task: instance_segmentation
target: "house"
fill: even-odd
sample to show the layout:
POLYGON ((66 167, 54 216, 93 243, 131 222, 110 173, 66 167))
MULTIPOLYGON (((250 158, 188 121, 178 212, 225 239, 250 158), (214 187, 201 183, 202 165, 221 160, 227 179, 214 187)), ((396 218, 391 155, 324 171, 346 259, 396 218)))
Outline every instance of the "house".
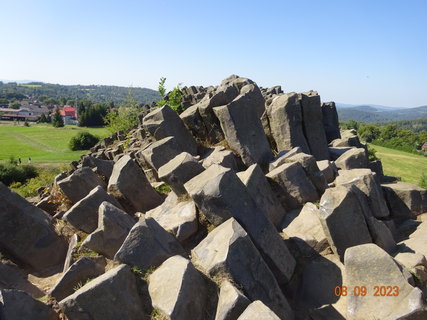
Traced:
POLYGON ((426 142, 422 145, 421 149, 422 151, 427 152, 427 142, 426 142))
POLYGON ((77 115, 77 109, 68 105, 64 105, 64 107, 59 111, 64 120, 64 124, 68 125, 73 124, 75 125, 78 124, 77 115))

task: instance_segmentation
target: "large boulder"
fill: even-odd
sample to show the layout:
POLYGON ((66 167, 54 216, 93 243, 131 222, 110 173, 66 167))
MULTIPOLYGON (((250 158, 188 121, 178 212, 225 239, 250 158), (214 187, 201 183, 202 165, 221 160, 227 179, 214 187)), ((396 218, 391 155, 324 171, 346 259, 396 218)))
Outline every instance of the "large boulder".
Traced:
POLYGON ((317 161, 322 160, 329 160, 328 144, 324 128, 320 97, 317 92, 313 91, 299 94, 303 120, 303 127, 307 142, 312 155, 316 158, 317 161))
POLYGON ((216 228, 202 241, 192 251, 192 258, 194 263, 199 266, 213 277, 223 274, 227 274, 231 276, 234 281, 240 285, 250 300, 260 300, 285 319, 293 318, 293 313, 274 276, 266 264, 246 232, 235 219, 231 218, 216 228))
POLYGON ((316 202, 319 198, 318 192, 313 184, 307 176, 305 171, 299 162, 293 162, 291 163, 286 163, 269 172, 266 176, 268 179, 279 200, 286 209, 292 209, 302 207, 307 202, 316 202))
POLYGON ((367 197, 371 209, 374 216, 378 218, 385 218, 389 216, 389 211, 381 187, 377 182, 371 170, 369 169, 353 169, 351 170, 340 170, 335 182, 336 185, 340 185, 349 186, 354 185, 360 189, 367 197))
POLYGON ((75 289, 78 285, 86 282, 90 279, 95 278, 103 274, 105 270, 106 263, 104 257, 82 257, 73 264, 62 275, 55 284, 53 288, 49 291, 49 295, 53 296, 57 301, 59 301, 74 293, 75 289))
POLYGON ((58 320, 58 314, 45 304, 35 299, 25 292, 20 290, 10 289, 2 289, 0 292, 0 319, 5 320, 58 320))
POLYGON ((61 190, 74 204, 83 198, 92 190, 97 186, 106 187, 104 182, 93 172, 91 168, 87 167, 83 167, 75 171, 68 177, 57 182, 57 184, 61 190))
POLYGON ((145 164, 144 168, 148 169, 147 167, 157 170, 162 166, 174 158, 178 155, 183 151, 178 144, 175 137, 166 137, 166 138, 159 140, 148 145, 136 154, 137 158, 139 158, 142 163, 145 164))
POLYGON ((382 189, 384 190, 385 196, 389 206, 391 215, 393 219, 402 220, 409 218, 412 218, 422 213, 427 212, 427 190, 413 184, 405 182, 397 182, 395 183, 383 184, 382 189))
POLYGON ((364 214, 359 202, 357 195, 344 186, 338 186, 338 187, 327 189, 322 197, 320 201, 320 220, 328 241, 332 248, 333 252, 339 256, 343 261, 345 250, 350 247, 372 242, 372 238, 365 220, 364 214))
MULTIPOLYGON (((261 301, 257 300, 256 300, 249 305, 237 320, 251 320, 255 319, 260 320, 280 320, 280 318, 269 308, 263 303, 261 301)), ((288 317, 284 318, 282 319, 292 319, 288 317)))
POLYGON ((327 160, 323 160, 321 161, 317 161, 317 165, 320 171, 323 175, 325 178, 327 183, 329 183, 334 182, 337 171, 337 169, 334 163, 334 162, 327 160))
POLYGON ((296 155, 300 153, 304 153, 300 147, 295 147, 289 150, 284 150, 280 151, 273 161, 269 163, 269 171, 271 171, 285 163, 287 163, 287 159, 296 155))
POLYGON ((86 284, 71 295, 60 301, 59 305, 66 316, 70 319, 113 320, 121 319, 134 320, 150 319, 144 312, 136 284, 136 279, 129 266, 123 265, 119 265, 86 284))
POLYGON ((405 248, 408 248, 409 252, 415 252, 423 255, 427 257, 427 245, 426 247, 427 239, 427 222, 425 221, 420 224, 419 225, 415 231, 409 235, 409 238, 401 242, 405 248))
POLYGON ((231 149, 235 151, 241 157, 244 164, 248 166, 257 163, 263 167, 266 167, 273 156, 272 154, 253 100, 252 101, 250 92, 240 95, 230 103, 224 106, 214 108, 214 111, 219 120, 227 142, 231 149))
POLYGON ((176 142, 181 150, 189 153, 193 155, 197 155, 197 144, 193 137, 187 129, 178 114, 167 105, 164 105, 163 107, 155 109, 143 118, 143 128, 158 140, 172 136, 176 139, 176 142))
POLYGON ((185 196, 187 193, 183 185, 192 178, 205 170, 203 166, 190 154, 186 152, 183 152, 158 169, 158 173, 159 179, 163 181, 168 184, 175 193, 179 196, 185 196))
POLYGON ((323 123, 327 140, 328 144, 332 141, 341 137, 340 132, 338 116, 337 110, 334 102, 326 102, 321 105, 323 123))
POLYGON ((145 213, 145 217, 154 219, 166 230, 170 232, 182 243, 196 233, 198 229, 198 224, 197 209, 193 200, 189 200, 179 199, 177 195, 173 192, 170 192, 164 202, 159 206, 145 213))
POLYGON ((254 200, 256 204, 259 208, 263 209, 263 211, 274 225, 279 229, 286 212, 276 196, 273 192, 265 176, 260 167, 256 164, 250 166, 246 171, 237 173, 238 176, 248 189, 249 193, 254 200))
POLYGON ((190 261, 180 256, 173 256, 165 261, 162 265, 149 276, 148 281, 149 284, 148 289, 153 306, 169 319, 173 320, 202 319, 213 319, 208 312, 208 300, 215 299, 215 296, 209 296, 211 283, 210 284, 199 271, 194 267, 190 261))
POLYGON ((139 222, 134 225, 124 242, 116 254, 114 260, 133 266, 137 266, 144 271, 157 267, 170 257, 176 255, 183 255, 186 253, 174 236, 165 230, 152 218, 141 218, 139 222))
POLYGON ((299 162, 305 171, 307 176, 313 184, 318 192, 319 196, 321 196, 327 187, 327 183, 325 178, 323 174, 320 170, 317 164, 316 160, 314 156, 303 153, 298 153, 294 155, 286 158, 285 161, 286 163, 299 162))
POLYGON ((250 303, 249 299, 229 281, 227 280, 223 280, 220 286, 220 290, 217 308, 216 313, 215 320, 236 320, 243 312, 250 303))
POLYGON ((287 93, 275 97, 267 109, 268 116, 272 135, 276 143, 278 151, 290 149, 299 146, 304 153, 310 154, 310 150, 303 131, 303 121, 300 101, 297 93, 287 93))
POLYGON ((289 237, 293 239, 302 247, 308 246, 318 252, 324 251, 328 245, 328 241, 323 230, 319 217, 320 213, 318 207, 312 203, 308 202, 304 206, 298 215, 283 229, 283 233, 289 237), (303 243, 299 243, 302 239, 303 243))
POLYGON ((81 245, 103 255, 108 258, 112 259, 123 243, 128 234, 135 223, 135 219, 117 207, 108 202, 102 202, 98 210, 98 222, 96 230, 87 237, 86 238, 81 245))
POLYGON ((107 193, 101 186, 97 186, 85 197, 76 203, 63 215, 63 219, 70 223, 73 227, 86 233, 90 233, 94 231, 97 227, 98 223, 98 208, 104 201, 109 202, 117 207, 122 208, 121 206, 115 198, 107 193))
POLYGON ((20 261, 38 270, 42 269, 63 263, 66 254, 67 246, 66 242, 56 234, 49 215, 40 209, 34 206, 17 194, 8 189, 4 184, 0 182, 0 248, 8 253, 20 261))
POLYGON ((153 188, 147 179, 143 171, 133 159, 128 155, 124 155, 114 166, 113 172, 109 181, 108 188, 109 193, 117 197, 126 210, 132 212, 140 211, 145 212, 161 204, 162 198, 153 188))
POLYGON ((185 188, 196 204, 200 211, 207 219, 211 223, 217 226, 231 217, 234 217, 245 229, 275 275, 280 283, 284 283, 288 282, 292 275, 295 267, 295 261, 273 224, 266 216, 266 214, 261 212, 250 195, 246 187, 232 170, 213 165, 208 169, 185 184, 185 188))
POLYGON ((114 163, 114 161, 110 160, 105 160, 97 158, 92 156, 87 155, 82 158, 82 167, 86 167, 95 168, 99 175, 103 176, 105 179, 105 181, 108 181, 111 175, 113 169, 114 163))
POLYGON ((395 260, 383 250, 374 244, 366 244, 351 247, 346 250, 344 259, 345 269, 344 285, 348 288, 347 305, 347 319, 352 320, 367 319, 374 315, 379 319, 389 320, 396 319, 424 319, 427 315, 424 310, 422 294, 420 289, 412 287, 408 282, 395 260), (356 286, 360 288, 364 286, 368 290, 366 295, 356 295, 354 290, 356 286))
POLYGON ((206 154, 201 161, 204 168, 208 168, 213 164, 220 165, 220 166, 232 169, 235 171, 238 171, 236 156, 232 151, 226 149, 222 146, 217 146, 210 150, 206 154))
POLYGON ((366 150, 363 148, 351 148, 351 149, 343 153, 339 158, 335 160, 335 164, 338 169, 346 169, 367 168, 368 166, 368 159, 366 154, 366 150))
POLYGON ((194 104, 196 105, 191 106, 185 110, 179 115, 182 120, 193 136, 196 137, 202 141, 206 141, 208 137, 206 128, 202 118, 199 111, 198 104, 194 104))

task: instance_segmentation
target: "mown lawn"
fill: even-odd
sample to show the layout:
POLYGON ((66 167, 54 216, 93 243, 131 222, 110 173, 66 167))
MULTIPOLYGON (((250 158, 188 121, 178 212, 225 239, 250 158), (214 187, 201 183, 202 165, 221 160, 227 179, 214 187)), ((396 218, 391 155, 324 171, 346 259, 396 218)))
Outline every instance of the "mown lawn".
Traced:
POLYGON ((30 128, 22 125, 15 126, 2 124, 0 127, 0 162, 6 161, 12 156, 16 158, 21 157, 23 163, 27 163, 30 156, 33 163, 42 165, 44 164, 67 163, 79 159, 81 154, 87 153, 87 151, 71 151, 68 146, 70 139, 80 131, 87 131, 101 138, 103 138, 109 135, 108 129, 102 128, 82 128, 75 126, 66 126, 62 128, 54 128, 50 125, 43 124, 31 124, 30 128))
POLYGON ((413 154, 393 149, 383 147, 371 144, 370 146, 376 150, 376 154, 378 158, 382 161, 384 173, 385 175, 392 176, 401 177, 402 181, 413 183, 419 185, 421 177, 423 173, 427 174, 427 158, 421 155, 413 154))

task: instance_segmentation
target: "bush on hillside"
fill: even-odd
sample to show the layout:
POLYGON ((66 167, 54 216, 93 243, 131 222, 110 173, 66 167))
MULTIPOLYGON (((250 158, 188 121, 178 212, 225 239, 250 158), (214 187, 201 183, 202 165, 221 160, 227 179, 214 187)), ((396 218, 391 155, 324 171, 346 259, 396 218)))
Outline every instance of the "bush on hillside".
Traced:
POLYGON ((10 163, 8 164, 0 164, 0 181, 4 183, 7 186, 17 182, 24 183, 29 179, 37 177, 38 173, 35 167, 30 165, 24 165, 20 166, 10 163))
POLYGON ((79 150, 87 150, 91 148, 98 143, 99 139, 99 138, 86 131, 82 131, 84 132, 79 132, 76 136, 72 137, 69 143, 69 148, 74 151, 79 150))

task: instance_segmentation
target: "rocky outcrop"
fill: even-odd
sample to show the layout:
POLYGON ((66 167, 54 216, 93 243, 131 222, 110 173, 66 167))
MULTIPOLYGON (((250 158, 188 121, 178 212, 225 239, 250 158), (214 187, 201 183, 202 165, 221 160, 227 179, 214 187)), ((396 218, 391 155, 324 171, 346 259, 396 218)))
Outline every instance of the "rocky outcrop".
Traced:
POLYGON ((327 103, 322 103, 321 108, 322 113, 323 123, 327 140, 328 144, 332 141, 341 137, 340 135, 338 115, 335 104, 334 102, 325 102, 327 103))
POLYGON ((127 210, 133 212, 140 211, 145 212, 161 204, 162 198, 152 187, 141 168, 138 165, 130 156, 123 156, 114 166, 112 174, 108 184, 108 192, 115 196, 127 210))
POLYGON ((0 182, 0 248, 10 254, 19 261, 29 265, 34 268, 39 270, 63 263, 67 249, 66 244, 55 232, 50 217, 45 212, 31 204, 26 200, 9 190, 4 184, 0 182))
POLYGON ((59 302, 60 307, 66 316, 70 319, 82 319, 105 320, 116 320, 122 318, 132 320, 149 319, 145 313, 137 291, 136 280, 134 275, 128 266, 124 265, 120 265, 89 282, 72 294, 59 302))

